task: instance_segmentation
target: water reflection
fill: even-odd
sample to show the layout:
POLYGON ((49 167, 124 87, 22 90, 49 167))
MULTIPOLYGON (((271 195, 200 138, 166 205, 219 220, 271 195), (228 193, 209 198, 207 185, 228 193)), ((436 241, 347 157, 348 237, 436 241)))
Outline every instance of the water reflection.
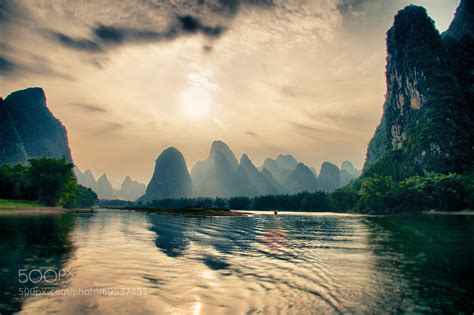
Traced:
POLYGON ((407 218, 402 216, 386 217, 375 217, 368 220, 371 232, 368 241, 376 257, 375 264, 375 270, 383 275, 385 294, 381 293, 379 297, 379 304, 385 306, 389 312, 432 313, 450 313, 454 310, 464 311, 469 314, 474 308, 474 274, 472 270, 474 263, 474 216, 452 216, 420 215, 407 218))
POLYGON ((60 281, 53 281, 54 272, 59 273, 72 252, 73 248, 69 238, 74 223, 73 216, 69 214, 62 215, 52 214, 48 215, 22 215, 0 216, 0 293, 0 313, 10 313, 20 310, 24 297, 20 294, 33 288, 42 289, 51 289, 58 285, 60 281), (42 274, 49 269, 47 281, 39 279, 42 275, 37 271, 33 272, 30 278, 29 273, 33 270, 40 270, 42 274), (24 284, 20 283, 19 272, 27 274, 26 279, 24 284), (31 281, 38 282, 37 285, 31 281))
POLYGON ((211 247, 218 252, 223 255, 244 254, 251 250, 256 241, 258 230, 257 226, 258 222, 254 218, 244 217, 238 217, 228 218, 198 218, 189 221, 191 222, 188 236, 191 241, 204 247, 211 247))
POLYGON ((284 250, 288 243, 288 235, 286 231, 282 226, 280 218, 276 217, 273 221, 273 226, 265 230, 264 234, 261 240, 261 242, 272 250, 284 250))
POLYGON ((45 296, 23 300, 1 296, 1 313, 22 309, 23 313, 98 314, 122 313, 205 314, 228 313, 283 313, 296 314, 319 313, 377 313, 398 312, 473 313, 473 277, 469 269, 473 266, 474 218, 414 216, 390 217, 315 215, 257 215, 250 217, 201 218, 153 215, 141 213, 104 210, 92 216, 57 217, 38 222, 34 219, 0 218, 0 264, 5 291, 17 289, 17 265, 32 266, 40 265, 75 269, 75 276, 62 285, 69 289, 146 289, 146 295, 123 294, 111 295, 45 296))
POLYGON ((156 233, 156 237, 155 244, 163 253, 170 257, 177 257, 182 255, 189 245, 189 241, 185 234, 187 229, 188 221, 183 217, 175 217, 160 215, 151 215, 149 219, 151 224, 150 230, 156 233))

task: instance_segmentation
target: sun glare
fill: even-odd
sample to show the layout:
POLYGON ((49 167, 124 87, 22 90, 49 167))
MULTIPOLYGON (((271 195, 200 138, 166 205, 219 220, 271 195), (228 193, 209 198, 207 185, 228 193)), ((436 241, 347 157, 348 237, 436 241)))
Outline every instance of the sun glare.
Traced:
POLYGON ((209 115, 213 101, 210 93, 207 89, 200 87, 193 86, 188 89, 182 92, 181 99, 183 113, 187 118, 195 120, 201 119, 206 117, 209 115))

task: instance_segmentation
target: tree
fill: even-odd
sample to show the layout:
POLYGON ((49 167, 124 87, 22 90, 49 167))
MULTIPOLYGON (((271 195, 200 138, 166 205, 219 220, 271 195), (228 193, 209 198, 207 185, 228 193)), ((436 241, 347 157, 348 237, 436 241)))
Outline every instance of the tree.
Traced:
POLYGON ((38 192, 38 200, 49 206, 55 206, 62 202, 66 202, 74 197, 77 184, 72 171, 74 165, 66 162, 65 158, 59 160, 50 158, 42 158, 29 160, 30 164, 30 176, 32 186, 36 188, 38 192))
POLYGON ((251 201, 250 203, 250 198, 246 197, 233 197, 229 199, 229 207, 230 209, 239 210, 246 210, 250 209, 251 201))

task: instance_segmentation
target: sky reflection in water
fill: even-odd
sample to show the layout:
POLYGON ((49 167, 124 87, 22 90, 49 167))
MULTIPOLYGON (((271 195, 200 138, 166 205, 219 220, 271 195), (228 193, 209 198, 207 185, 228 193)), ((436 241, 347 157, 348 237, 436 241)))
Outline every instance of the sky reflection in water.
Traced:
POLYGON ((13 311, 21 308, 24 313, 50 312, 107 314, 111 312, 128 313, 232 313, 263 312, 267 313, 400 312, 436 312, 473 311, 473 277, 470 269, 473 264, 474 216, 444 216, 378 217, 322 214, 314 215, 254 215, 250 217, 191 218, 105 210, 93 215, 42 216, 32 218, 0 217, 0 251, 2 259, 0 273, 1 291, 5 292, 0 301, 0 309, 13 311), (21 298, 18 294, 17 268, 73 268, 75 276, 53 284, 39 283, 38 288, 54 288, 110 290, 117 295, 57 295, 21 298))

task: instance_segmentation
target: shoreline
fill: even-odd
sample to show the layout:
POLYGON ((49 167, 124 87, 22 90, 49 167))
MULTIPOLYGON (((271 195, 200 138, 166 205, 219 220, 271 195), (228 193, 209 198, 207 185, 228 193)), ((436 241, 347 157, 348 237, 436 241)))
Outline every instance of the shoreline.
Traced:
POLYGON ((150 208, 130 207, 126 207, 122 208, 118 207, 107 207, 104 209, 110 209, 132 211, 150 213, 154 214, 175 215, 195 217, 225 217, 246 216, 251 213, 241 213, 234 212, 228 209, 194 208, 179 209, 177 208, 150 208))
POLYGON ((15 207, 10 207, 0 208, 0 216, 9 215, 52 215, 50 214, 58 215, 68 213, 91 213, 96 212, 89 209, 68 209, 60 207, 52 207, 43 206, 39 207, 21 207, 23 208, 15 207))
POLYGON ((474 210, 469 210, 455 211, 449 212, 451 211, 441 211, 432 210, 428 211, 422 212, 422 214, 437 215, 474 215, 474 210))
MULTIPOLYGON (((129 207, 103 207, 102 209, 120 210, 141 212, 154 214, 187 216, 192 217, 227 217, 250 216, 257 214, 273 214, 273 211, 267 210, 237 210, 223 209, 201 208, 188 208, 184 209, 176 208, 151 208, 129 207)), ((72 213, 82 214, 87 214, 96 213, 98 208, 76 208, 70 209, 59 207, 34 206, 28 207, 8 207, 0 208, 0 216, 9 215, 44 215, 72 213)), ((387 216, 400 215, 465 215, 469 216, 474 214, 474 210, 452 211, 442 211, 430 210, 417 213, 380 213, 340 212, 312 212, 290 211, 284 211, 280 210, 278 214, 307 215, 312 215, 316 214, 323 215, 375 215, 383 215, 387 216)))
POLYGON ((53 214, 57 215, 65 213, 64 209, 60 207, 26 207, 22 208, 0 208, 0 216, 7 215, 49 215, 53 214))

